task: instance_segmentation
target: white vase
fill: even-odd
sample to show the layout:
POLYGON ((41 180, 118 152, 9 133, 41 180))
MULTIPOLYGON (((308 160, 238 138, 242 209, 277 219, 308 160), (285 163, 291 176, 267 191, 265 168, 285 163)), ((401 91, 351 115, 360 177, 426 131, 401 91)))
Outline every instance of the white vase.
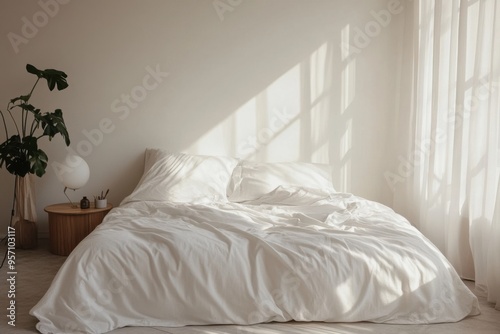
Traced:
POLYGON ((15 214, 12 221, 16 231, 16 248, 27 249, 36 248, 38 239, 37 230, 37 222, 35 191, 35 182, 33 174, 28 174, 23 177, 16 176, 15 195, 15 214))

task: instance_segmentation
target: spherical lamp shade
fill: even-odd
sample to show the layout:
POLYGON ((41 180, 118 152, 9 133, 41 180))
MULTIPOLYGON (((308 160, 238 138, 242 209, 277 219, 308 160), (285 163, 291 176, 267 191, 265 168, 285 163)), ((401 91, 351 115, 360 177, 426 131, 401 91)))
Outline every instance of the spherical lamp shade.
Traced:
POLYGON ((90 173, 88 164, 80 156, 74 155, 67 155, 65 161, 65 168, 63 173, 61 173, 61 180, 64 186, 69 189, 77 189, 82 187, 88 182, 90 173))

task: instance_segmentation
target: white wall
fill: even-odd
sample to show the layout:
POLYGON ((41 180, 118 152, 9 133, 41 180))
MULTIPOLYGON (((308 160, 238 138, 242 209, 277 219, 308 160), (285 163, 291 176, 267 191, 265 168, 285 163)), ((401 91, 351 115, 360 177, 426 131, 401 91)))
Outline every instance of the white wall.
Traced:
MULTIPOLYGON (((60 92, 51 92, 40 86, 31 102, 45 110, 62 109, 72 140, 71 148, 83 155, 91 169, 91 179, 85 187, 70 194, 76 200, 110 187, 110 200, 116 205, 131 191, 141 175, 144 147, 159 147, 191 153, 228 155, 265 161, 295 160, 330 163, 335 167, 334 177, 336 188, 389 204, 392 196, 383 175, 389 167, 386 157, 396 103, 396 77, 402 20, 397 3, 389 23, 387 17, 379 17, 379 24, 372 11, 386 10, 394 0, 315 0, 171 0, 123 1, 3 0, 0 4, 0 56, 2 69, 0 79, 0 107, 4 107, 10 98, 26 93, 34 78, 25 72, 25 64, 30 63, 40 68, 55 68, 67 72, 70 88, 60 92), (19 45, 12 41, 13 33, 24 40, 19 45), (361 36, 358 29, 367 30, 372 36, 361 36), (99 129, 101 122, 107 123, 106 134, 99 129), (161 72, 155 80, 150 74, 151 70, 161 72), (37 30, 27 28, 32 23, 37 30)), ((37 203, 41 237, 47 234, 47 218, 42 209, 47 205, 65 201, 62 187, 50 167, 44 177, 37 180, 37 203)), ((11 204, 13 177, 2 168, 0 172, 0 226, 7 226, 11 204)), ((60 137, 42 143, 51 163, 62 160, 68 151, 60 137)))

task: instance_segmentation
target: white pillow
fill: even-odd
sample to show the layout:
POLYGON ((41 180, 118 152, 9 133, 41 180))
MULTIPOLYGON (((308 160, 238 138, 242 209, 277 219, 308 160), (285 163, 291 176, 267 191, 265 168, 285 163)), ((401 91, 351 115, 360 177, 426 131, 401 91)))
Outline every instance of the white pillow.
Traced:
POLYGON ((319 189, 328 189, 334 192, 331 176, 331 165, 299 162, 265 163, 258 163, 243 161, 234 169, 228 189, 228 197, 231 202, 238 202, 251 201, 271 192, 280 186, 292 186, 305 187, 319 189))
POLYGON ((183 153, 171 153, 157 149, 147 149, 145 153, 145 163, 144 174, 133 192, 123 200, 121 204, 136 201, 157 201, 188 202, 193 203, 222 201, 227 202, 226 192, 232 171, 239 161, 235 158, 181 154, 183 153))

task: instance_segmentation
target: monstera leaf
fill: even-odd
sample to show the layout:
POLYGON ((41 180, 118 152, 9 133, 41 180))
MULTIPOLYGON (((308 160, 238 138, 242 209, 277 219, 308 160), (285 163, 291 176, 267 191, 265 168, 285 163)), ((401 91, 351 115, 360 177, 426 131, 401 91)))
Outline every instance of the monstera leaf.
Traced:
POLYGON ((70 140, 61 109, 57 109, 53 112, 42 113, 40 109, 29 103, 32 94, 40 79, 45 79, 47 83, 48 87, 51 91, 55 88, 62 90, 68 87, 67 76, 64 72, 52 69, 40 70, 30 64, 25 67, 28 72, 37 76, 37 80, 28 94, 19 96, 10 100, 6 111, 12 115, 10 115, 17 133, 9 137, 6 118, 0 109, 0 114, 5 132, 6 141, 0 144, 0 169, 4 165, 9 173, 22 177, 29 173, 35 174, 40 177, 44 174, 48 163, 48 158, 45 152, 38 148, 38 140, 46 136, 50 141, 55 135, 59 134, 63 137, 66 145, 69 146, 70 140), (21 111, 20 117, 14 117, 12 113, 21 111), (17 124, 16 119, 21 119, 21 125, 17 124), (28 124, 29 120, 31 120, 31 124, 28 124))
POLYGON ((56 134, 61 134, 65 140, 66 145, 70 145, 70 140, 68 132, 65 125, 62 112, 60 109, 56 109, 53 113, 35 114, 34 116, 41 124, 42 129, 44 130, 43 135, 48 136, 50 141, 56 134))
POLYGON ((66 80, 67 76, 64 72, 57 70, 52 69, 40 70, 31 64, 27 64, 26 68, 29 73, 35 74, 38 78, 42 78, 46 79, 48 86, 51 91, 57 86, 57 90, 62 90, 68 87, 68 84, 66 80))
POLYGON ((12 174, 23 177, 29 173, 35 174, 40 177, 44 174, 47 166, 48 158, 44 151, 38 148, 36 137, 30 136, 24 137, 22 141, 18 135, 14 135, 0 145, 0 169, 5 162, 7 171, 8 171, 12 174))

